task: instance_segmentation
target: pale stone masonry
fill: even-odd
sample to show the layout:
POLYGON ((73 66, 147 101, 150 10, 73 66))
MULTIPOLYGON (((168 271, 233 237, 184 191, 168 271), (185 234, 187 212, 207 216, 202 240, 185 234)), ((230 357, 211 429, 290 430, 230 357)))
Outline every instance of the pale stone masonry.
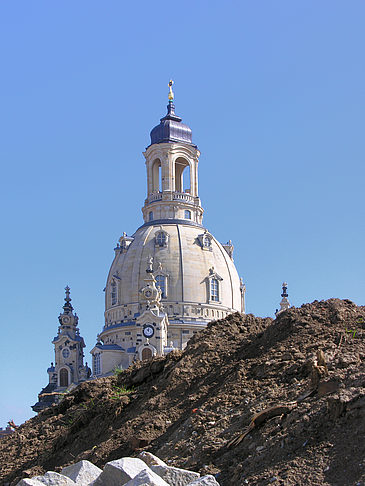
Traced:
POLYGON ((79 332, 78 323, 78 316, 74 311, 71 303, 70 292, 68 285, 65 289, 66 295, 62 313, 58 316, 59 324, 57 336, 53 339, 52 343, 54 346, 55 360, 47 370, 49 378, 49 382, 45 388, 43 388, 38 396, 38 402, 31 407, 35 412, 39 412, 45 408, 59 401, 63 394, 71 385, 75 386, 81 382, 87 380, 91 374, 91 370, 87 365, 83 363, 85 343, 79 332))
POLYGON ((193 141, 191 129, 176 115, 171 90, 167 114, 151 132, 151 143, 144 152, 147 176, 147 194, 142 210, 144 222, 131 237, 123 232, 114 251, 114 257, 107 279, 105 290, 105 324, 92 351, 93 374, 83 361, 85 344, 78 328, 78 317, 71 306, 70 287, 66 287, 65 304, 59 318, 58 334, 53 340, 55 360, 48 369, 49 383, 38 396, 38 402, 31 407, 38 412, 58 401, 65 391, 85 380, 111 374, 117 369, 126 369, 132 362, 166 354, 174 349, 184 349, 189 339, 211 321, 226 317, 230 312, 245 312, 245 286, 239 277, 233 261, 233 246, 231 240, 222 245, 203 225, 203 210, 198 192, 198 168, 200 153, 193 141))
POLYGON ((165 354, 173 349, 183 349, 194 333, 203 328, 212 320, 224 317, 231 312, 244 312, 244 301, 245 287, 239 277, 233 262, 233 245, 230 241, 222 246, 203 225, 203 210, 198 193, 198 167, 200 152, 192 142, 191 129, 175 114, 171 93, 167 114, 151 132, 151 143, 144 153, 147 175, 147 196, 142 210, 144 223, 132 236, 122 235, 117 245, 105 287, 105 324, 93 350, 93 376, 104 376, 112 372, 117 367, 126 369, 133 361, 165 354))
POLYGON ((70 486, 74 485, 83 486, 195 486, 219 486, 219 484, 212 475, 206 475, 201 477, 199 473, 179 468, 169 466, 160 459, 149 452, 142 452, 138 458, 126 457, 106 463, 103 471, 88 461, 84 460, 65 468, 59 473, 49 471, 42 476, 38 476, 31 478, 26 478, 19 481, 16 486, 39 486, 43 485, 56 486, 70 486))

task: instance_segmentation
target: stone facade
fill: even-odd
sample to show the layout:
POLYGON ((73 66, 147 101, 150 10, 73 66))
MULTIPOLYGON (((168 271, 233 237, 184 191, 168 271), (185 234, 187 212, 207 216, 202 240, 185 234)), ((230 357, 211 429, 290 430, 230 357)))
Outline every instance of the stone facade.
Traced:
POLYGON ((38 394, 38 402, 31 407, 34 411, 38 412, 57 402, 62 393, 73 384, 73 386, 89 378, 91 374, 91 370, 88 366, 83 364, 83 348, 85 348, 85 344, 83 339, 80 335, 78 327, 78 318, 77 314, 73 312, 70 295, 70 288, 67 286, 65 290, 66 294, 63 310, 59 317, 59 321, 58 334, 53 340, 55 355, 55 362, 47 370, 49 377, 49 384, 38 394))
POLYGON ((147 179, 147 195, 142 210, 144 223, 132 236, 122 235, 117 245, 105 287, 105 325, 93 350, 93 376, 103 376, 112 372, 116 367, 127 368, 135 359, 146 359, 154 355, 162 355, 175 348, 182 349, 193 334, 206 326, 209 321, 223 317, 232 312, 244 312, 244 301, 245 287, 239 277, 233 262, 233 245, 230 241, 222 246, 203 225, 203 210, 198 194, 198 167, 200 152, 192 142, 191 131, 175 113, 173 103, 170 98, 167 114, 151 132, 151 144, 145 152, 147 179))

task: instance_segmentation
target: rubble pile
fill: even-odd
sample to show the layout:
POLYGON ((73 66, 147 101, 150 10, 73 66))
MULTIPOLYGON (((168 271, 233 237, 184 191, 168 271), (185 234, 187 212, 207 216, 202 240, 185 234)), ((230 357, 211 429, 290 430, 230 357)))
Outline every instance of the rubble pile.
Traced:
POLYGON ((331 299, 285 310, 275 319, 236 314, 212 323, 191 339, 183 352, 176 351, 148 362, 139 362, 118 375, 83 383, 65 397, 62 402, 42 412, 0 441, 0 484, 16 485, 20 479, 43 475, 48 471, 61 472, 64 467, 86 460, 102 469, 109 462, 125 457, 137 457, 141 451, 149 451, 162 459, 169 466, 213 476, 221 486, 241 485, 363 485, 365 480, 365 307, 359 307, 348 300, 331 299))

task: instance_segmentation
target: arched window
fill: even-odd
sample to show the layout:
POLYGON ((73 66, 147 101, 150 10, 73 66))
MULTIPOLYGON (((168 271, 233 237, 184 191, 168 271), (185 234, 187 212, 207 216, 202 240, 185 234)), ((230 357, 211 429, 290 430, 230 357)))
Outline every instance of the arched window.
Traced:
POLYGON ((212 278, 210 281, 210 300, 213 301, 219 301, 219 284, 217 279, 216 278, 212 278))
POLYGON ((161 247, 167 247, 168 235, 167 233, 163 231, 159 231, 155 236, 155 242, 156 246, 161 247))
POLYGON ((190 186, 190 166, 187 160, 182 157, 178 157, 175 162, 175 192, 186 192, 191 193, 190 186))
POLYGON ((67 387, 69 383, 68 382, 68 371, 66 368, 62 368, 60 371, 60 387, 67 387))
POLYGON ((205 231, 204 233, 199 235, 198 238, 199 242, 201 246, 202 250, 208 251, 212 251, 212 242, 213 238, 211 234, 209 232, 205 231))
POLYGON ((93 361, 94 375, 100 375, 101 373, 101 357, 100 353, 97 353, 93 355, 93 361))
POLYGON ((162 187, 161 180, 161 163, 159 159, 155 159, 153 163, 152 168, 152 191, 155 192, 160 192, 162 187))
POLYGON ((164 298, 166 297, 166 277, 163 275, 157 275, 156 278, 156 286, 160 288, 161 292, 161 297, 164 298))
POLYGON ((150 360, 152 357, 152 353, 151 349, 147 348, 144 348, 142 351, 142 359, 143 361, 148 360, 150 360))
POLYGON ((191 219, 191 211, 189 210, 185 210, 185 219, 191 219))
POLYGON ((153 213, 151 210, 148 215, 149 222, 150 221, 154 220, 153 219, 153 213))
POLYGON ((117 285, 115 281, 114 280, 111 284, 111 305, 116 305, 117 303, 117 285))
POLYGON ((207 248, 211 246, 211 239, 208 237, 210 236, 204 235, 203 240, 203 246, 207 248))

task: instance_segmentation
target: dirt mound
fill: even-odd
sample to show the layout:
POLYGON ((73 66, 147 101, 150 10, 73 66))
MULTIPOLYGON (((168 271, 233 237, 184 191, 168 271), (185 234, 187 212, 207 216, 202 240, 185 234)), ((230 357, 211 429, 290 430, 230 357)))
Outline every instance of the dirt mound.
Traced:
POLYGON ((47 470, 56 470, 82 459, 87 459, 101 467, 108 461, 137 453, 142 449, 149 450, 170 464, 207 474, 214 474, 222 486, 279 484, 286 485, 362 485, 365 478, 365 340, 365 307, 359 307, 347 300, 330 299, 286 310, 275 320, 236 314, 212 323, 203 331, 193 337, 184 352, 174 352, 146 363, 140 362, 117 376, 92 381, 80 385, 61 402, 23 424, 16 432, 0 441, 1 484, 14 484, 19 478, 43 473, 47 470))

